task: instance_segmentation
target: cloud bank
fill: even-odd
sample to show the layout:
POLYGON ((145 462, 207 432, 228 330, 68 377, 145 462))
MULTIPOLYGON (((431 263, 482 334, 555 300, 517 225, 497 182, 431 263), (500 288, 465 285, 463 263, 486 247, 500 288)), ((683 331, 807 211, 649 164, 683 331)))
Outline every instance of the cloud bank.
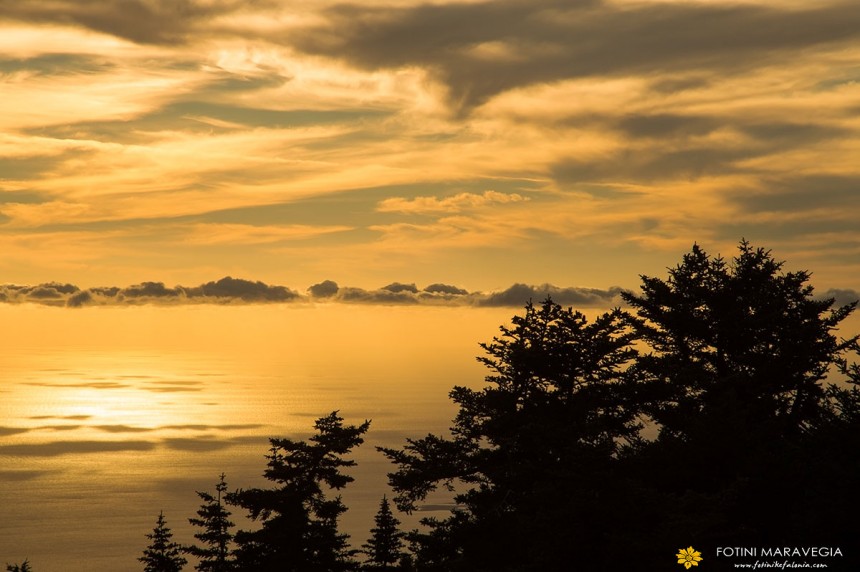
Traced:
MULTIPOLYGON (((581 307, 608 307, 620 305, 622 288, 618 287, 603 289, 572 287, 560 287, 550 284, 532 285, 517 283, 504 290, 487 292, 471 291, 446 283, 432 283, 422 288, 413 283, 394 282, 376 289, 341 286, 331 279, 310 285, 303 294, 284 286, 269 285, 262 282, 226 277, 219 280, 192 287, 181 286, 167 287, 163 282, 146 282, 122 288, 116 286, 81 289, 71 284, 48 283, 32 286, 0 285, 0 302, 13 304, 27 303, 74 308, 93 306, 109 306, 155 304, 170 305, 191 304, 328 303, 393 305, 420 305, 494 307, 519 307, 530 301, 540 301, 549 297, 560 304, 581 307)), ((194 391, 196 387, 172 386, 166 387, 153 387, 151 391, 194 391)))
POLYGON ((601 262, 652 274, 672 263, 695 241, 728 252, 742 236, 813 272, 826 287, 860 288, 860 236, 855 214, 860 206, 860 121, 860 10, 850 0, 654 0, 295 0, 32 0, 0 3, 0 128, 0 271, 6 281, 30 285, 57 275, 77 283, 129 284, 147 275, 163 281, 67 293, 59 283, 2 293, 10 301, 79 305, 187 301, 285 302, 309 299, 351 302, 418 303, 462 298, 463 293, 418 287, 416 291, 322 286, 311 293, 199 282, 231 272, 277 281, 274 269, 287 262, 291 279, 305 286, 325 276, 348 276, 358 284, 384 284, 391 275, 492 288, 521 282, 539 288, 548 267, 556 284, 632 284, 601 262))

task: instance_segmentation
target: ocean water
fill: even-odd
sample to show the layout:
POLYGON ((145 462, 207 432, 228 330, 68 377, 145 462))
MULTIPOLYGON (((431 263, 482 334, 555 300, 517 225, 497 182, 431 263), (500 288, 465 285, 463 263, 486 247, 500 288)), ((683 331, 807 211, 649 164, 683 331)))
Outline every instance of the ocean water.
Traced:
MULTIPOLYGON (((269 436, 307 438, 315 419, 336 409, 350 423, 373 421, 364 445, 355 451, 354 482, 342 492, 348 510, 341 523, 356 547, 365 541, 382 494, 390 494, 385 475, 394 467, 373 447, 402 445, 406 437, 445 432, 456 409, 446 395, 455 384, 481 388, 486 371, 474 358, 483 353, 478 344, 491 340, 518 310, 508 309, 329 305, 157 306, 70 309, 25 305, 0 305, 0 567, 29 558, 36 572, 120 572, 142 570, 138 558, 161 510, 179 542, 192 542, 194 529, 186 522, 200 505, 195 490, 211 490, 224 471, 231 489, 268 485, 262 477, 269 436)), ((400 516, 404 529, 415 526, 418 518, 443 508, 447 497, 430 498, 426 512, 400 516)), ((860 330, 860 316, 851 316, 837 334, 846 337, 860 330)), ((252 526, 238 512, 233 516, 240 528, 252 526)))
MULTIPOLYGON (((351 473, 357 480, 342 493, 349 510, 341 522, 356 547, 365 541, 382 494, 391 495, 384 475, 393 467, 373 447, 401 445, 405 437, 445 431, 456 410, 446 395, 453 385, 481 386, 486 371, 474 358, 482 353, 477 343, 490 340, 517 310, 497 309, 328 305, 196 306, 65 309, 26 305, 0 307, 0 558, 0 566, 28 558, 37 572, 122 572, 142 569, 138 558, 161 510, 179 542, 191 542, 194 529, 186 522, 200 504, 195 490, 213 490, 219 474, 224 471, 231 489, 261 485, 269 436, 307 437, 315 419, 336 409, 350 423, 373 420, 365 444, 352 456, 360 463, 351 473)), ((412 526, 420 515, 401 516, 405 527, 412 526)), ((233 516, 239 526, 250 526, 239 512, 233 516)))

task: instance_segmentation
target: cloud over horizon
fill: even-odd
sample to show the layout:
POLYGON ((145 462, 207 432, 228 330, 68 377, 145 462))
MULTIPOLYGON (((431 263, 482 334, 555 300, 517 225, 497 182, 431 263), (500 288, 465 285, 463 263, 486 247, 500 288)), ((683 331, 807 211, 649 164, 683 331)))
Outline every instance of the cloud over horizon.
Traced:
MULTIPOLYGON (((655 274, 675 261, 694 241, 727 252, 743 237, 814 273, 823 288, 860 289, 860 232, 855 221, 860 193, 860 11, 848 0, 639 1, 627 0, 437 0, 328 0, 291 2, 220 0, 33 0, 0 6, 0 194, 0 273, 6 282, 40 285, 28 291, 5 288, 0 297, 82 306, 110 300, 301 300, 305 293, 214 283, 205 291, 168 284, 201 284, 213 276, 254 276, 270 284, 337 276, 350 284, 384 284, 393 275, 432 284, 437 276, 486 290, 505 284, 636 284, 638 273, 655 274), (137 285, 67 292, 51 281, 56 275, 81 284, 118 283, 137 285)), ((396 292, 342 288, 332 298, 418 304, 461 294, 441 291, 396 292)))
MULTIPOLYGON (((159 282, 145 282, 123 288, 117 286, 82 289, 70 284, 51 283, 33 286, 0 285, 0 303, 30 303, 60 307, 78 308, 90 306, 103 306, 157 304, 173 305, 188 304, 329 303, 398 305, 416 305, 496 307, 519 307, 530 301, 540 301, 550 297, 559 304, 580 307, 609 307, 621 304, 620 294, 624 290, 618 286, 605 289, 570 287, 559 287, 551 284, 533 285, 518 283, 502 291, 474 292, 449 284, 433 283, 421 288, 412 283, 394 282, 376 289, 342 286, 329 279, 308 287, 306 296, 284 286, 267 285, 261 282, 226 277, 219 280, 193 287, 177 286, 170 288, 159 282)), ((159 392, 178 391, 196 391, 195 382, 172 382, 166 387, 147 387, 151 391, 159 392)), ((90 382, 87 387, 102 388, 106 382, 90 382)))

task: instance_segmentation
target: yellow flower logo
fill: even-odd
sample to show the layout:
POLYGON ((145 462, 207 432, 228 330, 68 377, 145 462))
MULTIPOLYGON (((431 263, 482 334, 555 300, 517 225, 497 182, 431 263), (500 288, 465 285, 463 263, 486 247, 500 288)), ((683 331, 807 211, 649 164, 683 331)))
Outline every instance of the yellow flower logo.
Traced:
POLYGON ((678 564, 684 564, 685 569, 689 569, 693 566, 698 566, 698 562, 702 561, 701 553, 694 550, 692 546, 685 549, 680 549, 677 555, 678 560, 678 564))

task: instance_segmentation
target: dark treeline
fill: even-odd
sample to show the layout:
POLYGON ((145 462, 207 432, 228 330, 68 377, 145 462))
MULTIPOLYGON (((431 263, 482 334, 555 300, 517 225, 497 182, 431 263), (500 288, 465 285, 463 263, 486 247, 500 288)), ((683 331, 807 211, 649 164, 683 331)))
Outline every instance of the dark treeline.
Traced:
POLYGON ((310 440, 272 439, 265 474, 273 488, 228 491, 223 474, 214 494, 202 493, 195 547, 173 544, 160 515, 143 558, 147 572, 181 570, 187 553, 198 558, 194 569, 210 571, 447 571, 486 572, 661 570, 701 565, 689 552, 686 566, 678 548, 695 546, 708 570, 734 569, 712 557, 717 547, 804 546, 839 547, 841 554, 831 569, 857 560, 860 472, 860 377, 858 337, 839 338, 836 330, 857 304, 837 307, 832 299, 814 299, 807 272, 789 272, 768 252, 743 242, 734 258, 711 257, 696 245, 664 279, 642 276, 641 292, 622 294, 631 311, 616 309, 589 321, 583 314, 550 301, 528 306, 483 347, 481 361, 491 371, 482 390, 454 387, 449 396, 460 407, 448 434, 409 439, 402 447, 379 449, 395 465, 388 477, 397 509, 412 512, 437 488, 450 490, 457 507, 443 518, 423 518, 421 530, 403 532, 384 495, 370 537, 360 550, 352 549, 337 524, 346 507, 334 493, 353 481, 344 471, 354 464, 346 456, 361 443, 370 423, 346 426, 336 412, 318 420, 310 440), (234 532, 231 510, 243 510, 256 525, 234 532))

